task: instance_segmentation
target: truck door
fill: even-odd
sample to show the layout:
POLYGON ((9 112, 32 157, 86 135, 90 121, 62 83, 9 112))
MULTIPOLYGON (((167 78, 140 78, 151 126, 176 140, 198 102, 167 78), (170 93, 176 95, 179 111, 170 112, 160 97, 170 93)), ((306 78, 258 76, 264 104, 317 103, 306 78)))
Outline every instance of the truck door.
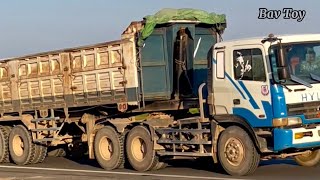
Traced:
POLYGON ((233 114, 240 116, 247 120, 252 127, 257 127, 268 126, 270 121, 266 121, 267 117, 270 116, 271 106, 270 85, 267 74, 267 66, 265 58, 265 53, 262 45, 247 45, 244 47, 239 47, 239 46, 232 48, 232 59, 233 67, 232 78, 235 82, 234 86, 238 86, 233 90, 239 91, 233 94, 241 94, 241 98, 232 96, 233 109, 232 107, 233 114))
POLYGON ((249 124, 254 127, 259 127, 268 126, 271 121, 266 120, 269 115, 270 118, 272 112, 271 107, 271 100, 269 79, 267 75, 267 64, 265 58, 265 53, 262 45, 246 45, 244 46, 237 46, 224 48, 215 50, 214 59, 214 66, 211 77, 212 77, 211 85, 209 84, 213 92, 209 96, 209 103, 214 104, 211 109, 213 114, 232 114, 239 116, 248 121, 249 124))

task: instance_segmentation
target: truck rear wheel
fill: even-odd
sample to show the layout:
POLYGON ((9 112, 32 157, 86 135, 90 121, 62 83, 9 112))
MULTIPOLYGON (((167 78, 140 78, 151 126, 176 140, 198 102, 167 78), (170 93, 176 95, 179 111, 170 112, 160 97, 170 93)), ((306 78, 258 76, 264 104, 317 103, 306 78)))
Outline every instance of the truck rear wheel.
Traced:
POLYGON ((236 126, 232 126, 225 129, 221 134, 218 143, 218 157, 222 167, 228 174, 233 175, 237 175, 241 176, 250 174, 254 172, 258 166, 260 161, 260 156, 257 151, 249 135, 241 128, 236 126))
POLYGON ((53 157, 65 157, 67 153, 66 154, 66 149, 62 147, 58 147, 60 148, 56 148, 52 150, 51 149, 48 153, 48 156, 53 157))
POLYGON ((28 164, 32 161, 35 154, 35 145, 32 141, 32 137, 30 133, 25 127, 21 125, 16 125, 18 126, 13 127, 11 132, 9 136, 9 149, 10 155, 14 163, 18 164, 19 165, 24 165, 28 164))
POLYGON ((47 153, 47 147, 43 145, 39 144, 34 144, 35 148, 35 154, 32 160, 31 159, 31 164, 34 164, 41 163, 45 160, 47 153))
POLYGON ((11 127, 9 126, 0 126, 0 163, 6 163, 10 162, 9 155, 9 136, 11 129, 11 127))
POLYGON ((123 138, 111 127, 104 127, 97 132, 95 136, 94 144, 94 148, 95 156, 100 166, 107 170, 112 170, 120 167, 123 166, 124 160, 124 151, 123 138))
POLYGON ((319 149, 314 151, 313 151, 309 154, 304 154, 298 155, 294 157, 295 162, 301 166, 313 167, 314 166, 318 165, 320 161, 320 151, 319 149))
POLYGON ((166 162, 158 161, 160 162, 155 163, 157 164, 151 169, 154 170, 158 170, 166 168, 168 165, 166 162))
POLYGON ((156 155, 154 160, 154 164, 155 164, 151 170, 158 170, 166 168, 168 165, 168 164, 163 157, 156 155))
POLYGON ((150 133, 149 133, 148 129, 143 126, 135 126, 129 133, 127 137, 126 144, 126 151, 128 160, 133 169, 137 170, 138 171, 146 171, 150 170, 155 167, 158 162, 153 146, 153 142, 152 142, 150 133))

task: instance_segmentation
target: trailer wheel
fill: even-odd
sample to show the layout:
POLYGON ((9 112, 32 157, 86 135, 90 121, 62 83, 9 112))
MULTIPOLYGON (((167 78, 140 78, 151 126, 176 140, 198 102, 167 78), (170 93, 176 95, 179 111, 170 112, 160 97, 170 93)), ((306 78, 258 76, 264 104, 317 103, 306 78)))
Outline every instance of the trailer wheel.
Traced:
POLYGON ((66 156, 66 152, 65 148, 57 148, 52 150, 51 149, 48 153, 48 156, 53 157, 65 157, 66 156))
POLYGON ((94 145, 94 150, 95 156, 100 166, 107 170, 112 170, 118 168, 123 165, 124 159, 124 150, 123 139, 113 128, 109 127, 104 127, 97 132, 95 136, 94 145))
POLYGON ((9 136, 9 150, 11 158, 13 162, 19 165, 25 165, 30 163, 33 159, 33 157, 35 153, 35 146, 32 141, 32 137, 30 133, 25 127, 21 125, 16 125, 18 126, 13 127, 11 132, 9 136))
POLYGON ((295 162, 301 166, 312 167, 318 165, 320 161, 320 150, 317 150, 313 151, 309 154, 304 154, 298 155, 294 157, 295 162))
POLYGON ((9 155, 9 136, 11 129, 11 127, 9 126, 0 126, 0 163, 6 163, 10 162, 9 155))
POLYGON ((155 163, 157 164, 151 169, 154 170, 158 170, 166 168, 168 165, 166 162, 158 161, 160 162, 155 163))
POLYGON ((163 157, 156 155, 155 154, 154 164, 153 168, 150 170, 158 170, 166 168, 168 165, 168 164, 163 157))
POLYGON ((34 164, 41 163, 45 160, 47 153, 47 147, 43 145, 39 144, 34 144, 35 148, 35 154, 32 160, 31 159, 31 164, 34 164))
POLYGON ((145 127, 141 126, 135 126, 129 133, 127 137, 126 143, 126 147, 127 157, 129 162, 133 169, 137 170, 138 171, 146 171, 150 170, 155 167, 158 161, 153 147, 153 143, 150 137, 151 137, 149 131, 145 127))
POLYGON ((242 128, 235 126, 230 126, 221 133, 218 143, 218 157, 221 165, 226 172, 231 175, 240 175, 238 176, 248 175, 254 172, 258 166, 260 161, 260 156, 257 151, 250 137, 242 128))

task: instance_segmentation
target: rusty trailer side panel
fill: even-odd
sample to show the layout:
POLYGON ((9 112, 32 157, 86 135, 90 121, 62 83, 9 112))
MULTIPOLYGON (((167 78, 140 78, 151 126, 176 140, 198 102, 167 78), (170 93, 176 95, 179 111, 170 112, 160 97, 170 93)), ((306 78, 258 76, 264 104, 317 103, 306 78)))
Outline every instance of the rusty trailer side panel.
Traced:
POLYGON ((131 82, 138 82, 136 74, 131 72, 136 71, 135 44, 129 39, 123 39, 123 40, 104 43, 76 48, 54 51, 4 60, 0 62, 0 113, 17 112, 55 108, 76 107, 97 105, 110 104, 121 102, 127 102, 126 89, 131 88, 137 88, 137 83, 131 82), (126 83, 129 79, 131 81, 128 88, 126 83))

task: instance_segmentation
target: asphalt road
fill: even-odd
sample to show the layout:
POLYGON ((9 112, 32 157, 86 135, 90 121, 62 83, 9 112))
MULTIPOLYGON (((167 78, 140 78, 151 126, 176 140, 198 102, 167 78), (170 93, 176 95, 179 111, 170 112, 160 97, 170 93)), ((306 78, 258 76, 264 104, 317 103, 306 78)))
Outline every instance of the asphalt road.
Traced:
POLYGON ((204 179, 213 180, 232 180, 239 179, 276 180, 295 179, 293 180, 304 179, 313 180, 320 179, 320 166, 311 168, 297 166, 293 161, 287 160, 262 162, 257 170, 253 175, 244 177, 234 177, 223 174, 223 172, 214 167, 204 163, 192 160, 176 160, 168 167, 161 170, 144 173, 139 173, 133 170, 123 169, 112 171, 106 171, 100 168, 98 164, 93 160, 88 160, 84 158, 80 160, 72 160, 65 158, 58 158, 48 157, 44 163, 34 165, 22 166, 18 166, 11 164, 0 164, 0 180, 25 180, 59 179, 76 180, 103 180, 101 179, 109 180, 124 179, 133 180, 137 179, 142 180, 161 180, 165 179, 172 180, 204 179))

